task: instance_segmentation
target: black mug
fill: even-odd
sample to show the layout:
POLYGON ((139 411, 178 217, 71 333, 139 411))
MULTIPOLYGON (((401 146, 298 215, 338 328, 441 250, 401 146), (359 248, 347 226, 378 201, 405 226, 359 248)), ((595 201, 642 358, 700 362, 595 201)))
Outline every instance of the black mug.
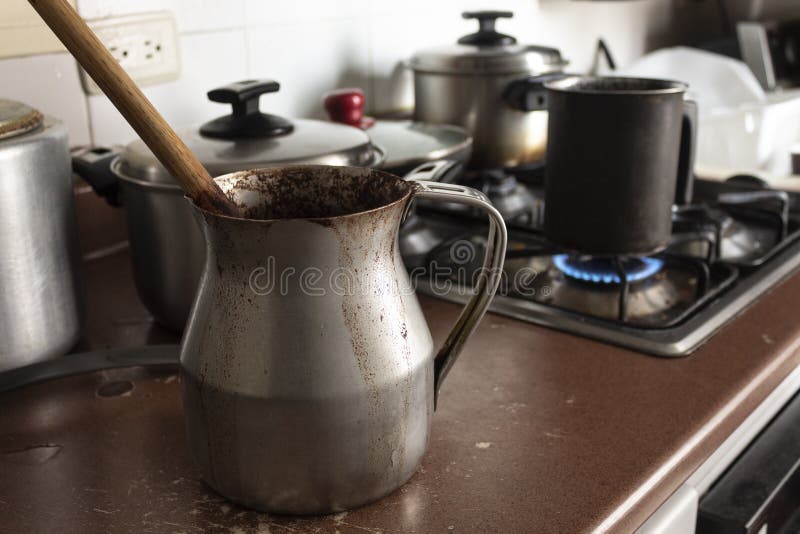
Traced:
POLYGON ((687 85, 676 81, 630 78, 572 76, 546 83, 549 114, 544 231, 550 241, 571 251, 600 256, 642 256, 654 253, 667 246, 671 233, 672 203, 683 204, 691 201, 697 108, 695 102, 683 100, 687 85))

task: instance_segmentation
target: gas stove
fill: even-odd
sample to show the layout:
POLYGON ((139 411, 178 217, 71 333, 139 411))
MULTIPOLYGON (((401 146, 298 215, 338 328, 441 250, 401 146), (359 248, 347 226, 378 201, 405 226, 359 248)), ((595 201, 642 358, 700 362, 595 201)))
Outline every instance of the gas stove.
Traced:
MULTIPOLYGON (((800 195, 770 189, 758 179, 738 176, 725 183, 695 180, 693 203, 673 208, 673 237, 666 249, 650 257, 593 257, 561 249, 547 241, 541 233, 544 205, 542 168, 501 172, 457 175, 449 180, 483 190, 505 218, 509 232, 509 242, 502 282, 490 310, 504 315, 659 356, 682 356, 691 353, 726 323, 800 265, 800 195)), ((400 248, 418 291, 463 304, 471 295, 471 288, 480 273, 486 230, 481 214, 455 205, 432 205, 419 202, 401 231, 400 248)))

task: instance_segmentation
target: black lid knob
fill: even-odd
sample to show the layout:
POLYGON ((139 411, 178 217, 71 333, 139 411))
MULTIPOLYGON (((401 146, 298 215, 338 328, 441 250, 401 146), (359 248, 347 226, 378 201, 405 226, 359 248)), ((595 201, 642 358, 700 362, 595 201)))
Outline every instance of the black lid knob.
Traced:
POLYGON ((460 44, 479 46, 498 46, 515 44, 517 41, 514 37, 500 33, 495 30, 495 23, 498 18, 509 18, 513 17, 513 13, 509 11, 477 11, 462 13, 462 17, 466 19, 477 19, 479 23, 479 31, 462 37, 457 41, 460 44))
POLYGON ((286 119, 275 115, 261 113, 259 109, 259 101, 261 94, 276 92, 281 88, 278 82, 271 80, 245 80, 214 89, 206 93, 210 101, 232 104, 232 114, 219 117, 202 125, 200 129, 201 136, 224 139, 252 139, 274 137, 289 134, 293 129, 292 123, 286 119))

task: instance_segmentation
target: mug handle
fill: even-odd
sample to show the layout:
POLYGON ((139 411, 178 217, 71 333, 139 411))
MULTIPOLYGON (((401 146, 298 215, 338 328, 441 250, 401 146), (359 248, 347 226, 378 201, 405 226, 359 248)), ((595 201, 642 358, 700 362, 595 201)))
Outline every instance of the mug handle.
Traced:
POLYGON ((501 215, 492 205, 484 194, 472 188, 446 183, 415 179, 412 173, 407 179, 419 185, 413 197, 439 202, 463 204, 481 209, 489 216, 489 227, 486 251, 481 272, 472 297, 465 306, 450 333, 434 359, 434 410, 437 405, 441 384, 459 355, 465 343, 485 313, 500 283, 507 244, 507 230, 501 215))
POLYGON ((698 116, 698 104, 692 100, 684 100, 683 105, 680 147, 677 179, 676 186, 675 204, 681 206, 690 204, 692 200, 694 187, 694 167, 696 147, 698 116))

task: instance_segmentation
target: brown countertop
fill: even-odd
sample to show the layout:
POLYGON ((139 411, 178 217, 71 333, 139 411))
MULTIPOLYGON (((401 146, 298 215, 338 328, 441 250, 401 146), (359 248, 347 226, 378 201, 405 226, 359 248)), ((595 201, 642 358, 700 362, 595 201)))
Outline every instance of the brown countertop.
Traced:
MULTIPOLYGON (((185 447, 178 386, 173 369, 126 369, 55 381, 0 395, 0 532, 59 531, 402 532, 577 532, 606 527, 614 531, 630 531, 643 522, 710 454, 794 367, 800 364, 800 319, 797 315, 800 281, 798 273, 773 290, 687 359, 659 359, 491 314, 484 319, 444 386, 428 452, 417 474, 400 490, 378 502, 350 512, 318 518, 270 517, 236 508, 206 489, 196 478, 185 447), (116 381, 130 381, 135 387, 121 396, 105 397, 94 395, 98 387, 116 381)), ((89 325, 83 349, 176 341, 176 337, 152 323, 133 292, 126 252, 86 263, 89 325)), ((436 299, 420 298, 435 339, 441 341, 460 308, 436 299)))

